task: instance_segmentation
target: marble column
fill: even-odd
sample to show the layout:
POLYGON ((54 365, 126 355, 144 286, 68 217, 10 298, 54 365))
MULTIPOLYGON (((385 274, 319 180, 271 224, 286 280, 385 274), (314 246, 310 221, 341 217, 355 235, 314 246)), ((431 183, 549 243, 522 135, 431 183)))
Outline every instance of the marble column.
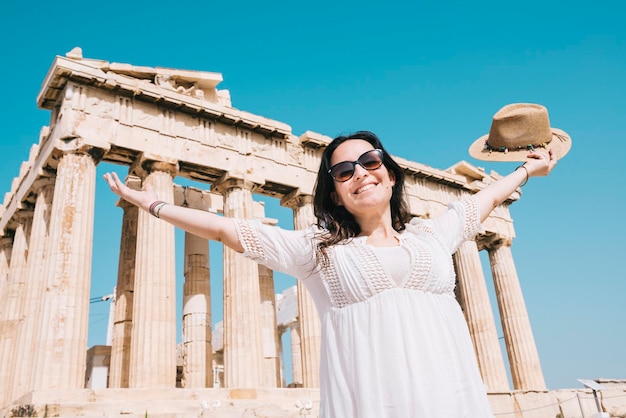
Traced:
MULTIPOLYGON (((3 350, 4 342, 3 343, 4 327, 4 318, 6 311, 8 299, 8 281, 13 240, 13 235, 9 236, 5 236, 0 239, 0 350, 3 350)), ((0 408, 5 406, 10 396, 9 392, 10 388, 8 385, 0 385, 0 408)), ((0 353, 0 370, 5 367, 1 351, 0 353)))
POLYGON ((33 384, 34 389, 68 389, 83 388, 85 384, 86 356, 89 314, 96 174, 96 164, 92 156, 85 152, 65 153, 58 162, 50 222, 48 261, 45 266, 45 286, 42 303, 42 320, 40 324, 33 384))
POLYGON ((7 280, 2 301, 4 305, 3 315, 0 319, 0 383, 0 406, 5 405, 11 401, 16 351, 20 349, 17 345, 18 330, 21 324, 24 301, 24 293, 27 274, 27 262, 30 236, 33 218, 33 212, 29 210, 23 210, 16 213, 13 219, 16 223, 7 280))
POLYGON ((502 353, 499 342, 493 313, 491 305, 477 245, 475 241, 466 241, 458 249, 453 258, 458 280, 458 287, 461 297, 461 302, 476 353, 479 367, 483 381, 489 392, 506 392, 510 390, 502 353))
POLYGON ((212 358, 213 388, 221 388, 225 387, 224 380, 224 367, 223 350, 213 353, 212 358))
POLYGON ((4 236, 0 238, 0 321, 2 317, 6 306, 3 298, 5 294, 10 262, 10 257, 12 248, 13 240, 12 236, 10 237, 4 236))
MULTIPOLYGON (((315 388, 320 386, 319 373, 320 364, 321 324, 320 319, 313 301, 307 290, 300 281, 297 282, 298 300, 298 310, 300 329, 300 334, 302 361, 302 382, 304 387, 315 388)), ((307 228, 316 223, 315 217, 313 213, 312 196, 308 195, 297 194, 286 196, 281 203, 282 204, 293 209, 294 217, 294 229, 298 230, 307 228)))
POLYGON ((182 333, 183 339, 183 388, 198 388, 213 387, 212 358, 211 301, 209 255, 209 244, 207 240, 185 232, 185 250, 184 273, 185 279, 183 291, 182 333))
POLYGON ((279 364, 279 376, 278 387, 286 387, 285 376, 285 362, 283 344, 283 336, 287 329, 286 327, 282 326, 277 327, 277 352, 279 364))
POLYGON ((108 387, 113 388, 129 388, 129 383, 133 306, 135 267, 137 248, 137 233, 139 208, 125 200, 121 199, 116 204, 123 210, 117 280, 115 291, 111 349, 108 387))
MULTIPOLYGON (((224 290, 223 317, 224 331, 223 336, 224 370, 225 388, 253 388, 261 386, 262 355, 261 350, 261 322, 259 305, 260 297, 258 271, 257 263, 247 258, 228 247, 224 247, 224 290)), ((252 192, 253 184, 244 180, 230 177, 222 180, 214 185, 212 190, 223 195, 224 199, 224 216, 236 218, 254 218, 252 192)))
POLYGON ((299 323, 294 323, 290 328, 291 353, 292 363, 292 384, 299 386, 303 385, 302 353, 301 348, 300 327, 299 323))
MULTIPOLYGON (((13 235, 9 236, 3 236, 0 240, 0 369, 4 369, 4 363, 2 359, 2 350, 4 350, 4 341, 3 337, 4 333, 4 317, 8 302, 8 293, 9 265, 11 262, 11 253, 13 242, 13 235)), ((8 385, 0 385, 0 409, 7 404, 9 396, 9 389, 8 385)))
MULTIPOLYGON (((132 322, 129 387, 134 388, 176 388, 176 287, 175 264, 175 231, 172 225, 151 215, 146 211, 140 210, 138 215, 132 322)), ((176 168, 173 164, 161 162, 151 162, 142 164, 149 174, 143 180, 144 184, 149 184, 161 200, 169 203, 173 203, 173 178, 176 174, 176 168)))
POLYGON ((36 332, 42 320, 39 316, 42 303, 42 296, 44 292, 44 266, 48 256, 50 220, 54 190, 54 179, 45 178, 36 181, 33 188, 38 191, 35 204, 27 264, 27 276, 25 281, 24 296, 25 302, 20 326, 18 330, 17 345, 18 349, 15 354, 14 362, 15 366, 14 379, 12 384, 13 394, 12 398, 16 399, 32 389, 32 367, 34 360, 34 345, 37 337, 36 332))
POLYGON ((488 251, 496 293, 498 301, 504 336, 508 354, 513 385, 515 390, 546 390, 546 387, 532 331, 521 288, 514 263, 509 240, 501 240, 494 243, 488 251))
POLYGON ((276 313, 276 303, 273 271, 265 266, 259 264, 259 280, 261 307, 262 344, 263 356, 262 387, 269 388, 273 388, 280 387, 280 374, 279 345, 280 342, 277 330, 276 313))

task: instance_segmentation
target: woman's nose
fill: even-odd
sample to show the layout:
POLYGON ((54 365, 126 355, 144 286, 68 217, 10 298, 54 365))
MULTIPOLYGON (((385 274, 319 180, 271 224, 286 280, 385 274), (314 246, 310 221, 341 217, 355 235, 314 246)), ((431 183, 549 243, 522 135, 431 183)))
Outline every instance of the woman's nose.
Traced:
POLYGON ((353 176, 356 180, 357 179, 365 175, 368 175, 368 171, 359 164, 355 164, 355 168, 354 169, 355 171, 353 176))

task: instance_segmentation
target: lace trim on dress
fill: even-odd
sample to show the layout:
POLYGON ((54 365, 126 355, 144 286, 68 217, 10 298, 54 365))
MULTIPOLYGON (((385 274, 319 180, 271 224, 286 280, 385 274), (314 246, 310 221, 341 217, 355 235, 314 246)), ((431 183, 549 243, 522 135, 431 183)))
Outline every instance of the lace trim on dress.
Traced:
POLYGON ((323 283, 330 297, 333 306, 339 308, 345 307, 349 304, 344 290, 340 283, 333 259, 335 254, 331 254, 334 248, 328 248, 329 253, 328 256, 328 265, 323 268, 321 272, 323 277, 323 283))
POLYGON ((430 276, 432 269, 432 254, 428 251, 424 251, 419 248, 417 242, 411 238, 411 242, 406 246, 409 250, 411 259, 414 263, 411 267, 411 273, 409 278, 404 286, 406 288, 416 290, 426 290, 428 287, 428 279, 430 276))
POLYGON ((354 251, 359 262, 357 265, 360 271, 361 276, 365 279, 369 289, 374 295, 382 291, 390 288, 390 282, 387 274, 375 253, 369 246, 362 244, 354 246, 354 251))
POLYGON ((461 200, 463 211, 464 223, 463 238, 468 239, 473 238, 482 228, 480 221, 480 217, 477 199, 475 196, 470 196, 461 200))
MULTIPOLYGON (((439 282, 434 286, 430 279, 430 275, 432 268, 432 254, 428 251, 422 251, 417 249, 414 255, 413 254, 416 265, 413 271, 414 273, 411 278, 406 287, 413 289, 427 291, 435 293, 444 293, 451 294, 455 286, 454 280, 439 282)), ((449 252, 448 248, 441 238, 430 225, 425 223, 411 222, 416 229, 424 232, 432 236, 437 244, 440 245, 444 252, 449 252)), ((447 262, 452 265, 451 257, 447 262)))
POLYGON ((244 249, 244 251, 249 258, 257 262, 265 261, 265 255, 263 247, 252 224, 252 220, 244 219, 234 218, 233 221, 238 237, 244 249))
POLYGON ((445 243, 441 240, 440 236, 436 233, 432 226, 426 223, 413 223, 413 225, 416 229, 417 230, 422 231, 432 236, 443 248, 447 250, 445 243))

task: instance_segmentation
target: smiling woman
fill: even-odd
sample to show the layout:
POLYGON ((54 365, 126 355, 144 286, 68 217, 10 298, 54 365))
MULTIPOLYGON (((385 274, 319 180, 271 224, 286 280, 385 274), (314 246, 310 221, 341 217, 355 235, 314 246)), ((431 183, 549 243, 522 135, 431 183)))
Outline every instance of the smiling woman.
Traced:
POLYGON ((301 280, 314 300, 322 325, 322 339, 320 373, 320 417, 399 417, 410 416, 479 418, 492 416, 465 319, 454 294, 455 278, 452 255, 462 243, 475 235, 493 208, 501 203, 529 177, 547 175, 557 163, 552 153, 529 152, 524 170, 516 170, 473 195, 452 203, 444 213, 431 219, 410 218, 404 194, 404 172, 387 152, 376 135, 370 132, 357 132, 351 135, 337 137, 324 149, 315 187, 313 204, 318 224, 302 230, 286 230, 249 219, 234 219, 161 202, 153 189, 134 190, 123 184, 115 173, 104 176, 113 192, 157 217, 201 237, 217 240, 261 264, 301 280))
MULTIPOLYGON (((392 228, 396 231, 402 231, 409 219, 408 207, 404 195, 404 171, 386 151, 377 136, 370 132, 363 131, 335 138, 324 151, 317 177, 314 198, 314 213, 318 220, 318 226, 325 232, 317 246, 323 257, 327 247, 359 235, 365 225, 358 222, 355 214, 347 207, 346 203, 359 213, 358 207, 365 199, 354 205, 350 205, 353 200, 350 192, 342 197, 342 191, 358 185, 359 191, 379 185, 391 188, 389 198, 383 201, 380 207, 384 211, 389 210, 392 228), (338 180, 334 174, 335 167, 348 167, 351 169, 338 180), (376 180, 381 175, 389 177, 381 183, 376 180), (380 158, 383 164, 377 164, 380 158), (358 169, 357 177, 353 178, 358 169)), ((368 216, 369 210, 363 215, 368 216)))
MULTIPOLYGON (((378 245, 397 245, 395 235, 404 228, 404 224, 408 219, 406 210, 396 215, 398 219, 397 228, 380 228, 380 220, 393 219, 391 200, 396 182, 396 178, 403 178, 401 171, 398 177, 394 172, 387 169, 382 163, 382 158, 371 158, 384 153, 377 148, 372 150, 372 144, 365 139, 352 139, 341 143, 337 146, 331 158, 332 161, 340 161, 345 158, 351 158, 362 153, 355 163, 347 161, 337 163, 332 167, 351 167, 352 171, 346 181, 339 181, 334 175, 335 185, 335 191, 330 194, 335 206, 346 210, 337 212, 344 215, 344 219, 352 219, 354 227, 352 232, 357 236, 367 236, 368 243, 378 245), (368 161, 369 169, 357 162, 362 159, 368 161), (346 211, 349 216, 345 216, 346 211)), ((399 189, 401 195, 403 190, 399 189)))

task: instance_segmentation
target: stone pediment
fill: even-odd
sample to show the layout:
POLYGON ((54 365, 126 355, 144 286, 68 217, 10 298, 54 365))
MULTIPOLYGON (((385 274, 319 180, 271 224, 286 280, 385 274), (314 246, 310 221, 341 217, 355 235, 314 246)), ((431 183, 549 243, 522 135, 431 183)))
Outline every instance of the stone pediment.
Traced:
POLYGON ((175 84, 181 85, 186 84, 196 85, 199 88, 210 88, 214 89, 223 79, 222 74, 218 73, 184 70, 156 67, 137 66, 121 63, 110 63, 108 69, 113 72, 138 79, 159 80, 163 81, 170 80, 175 84))
POLYGON ((60 104, 66 85, 70 81, 83 85, 115 92, 121 96, 131 97, 138 102, 156 103, 165 108, 171 108, 181 112, 211 119, 232 126, 236 126, 263 134, 280 138, 286 138, 291 135, 291 127, 284 123, 247 112, 232 107, 229 91, 214 88, 222 79, 222 75, 218 73, 172 69, 160 67, 156 68, 82 58, 82 52, 78 47, 64 56, 57 56, 43 83, 37 101, 40 108, 53 109, 60 104))
POLYGON ((115 74, 135 80, 140 89, 143 82, 151 84, 166 90, 202 100, 227 106, 231 106, 229 90, 218 90, 216 86, 224 80, 221 73, 157 67, 142 66, 84 58, 81 47, 77 47, 66 53, 66 58, 79 62, 84 65, 100 71, 105 75, 115 74))

